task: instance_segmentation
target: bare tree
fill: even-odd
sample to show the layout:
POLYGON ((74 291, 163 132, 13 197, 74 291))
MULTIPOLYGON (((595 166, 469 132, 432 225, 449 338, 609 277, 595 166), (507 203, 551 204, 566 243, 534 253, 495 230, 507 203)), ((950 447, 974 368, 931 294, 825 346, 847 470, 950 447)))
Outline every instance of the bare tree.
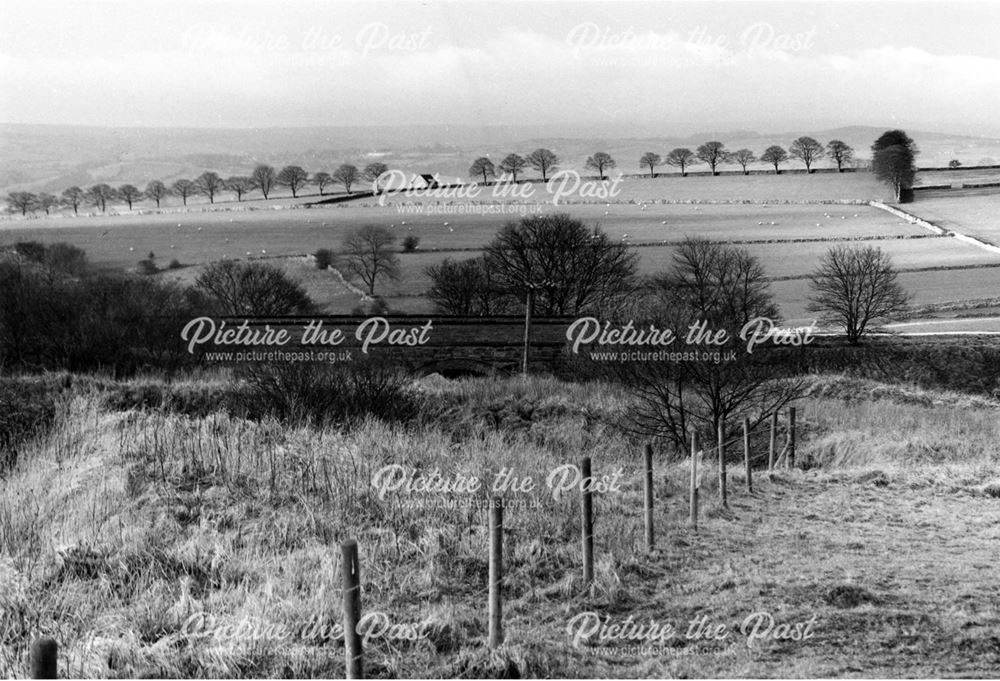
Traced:
POLYGON ((442 314, 469 316, 487 316, 507 313, 514 309, 518 301, 514 300, 509 291, 503 290, 492 274, 484 258, 480 257, 459 261, 446 258, 441 262, 427 267, 424 271, 433 282, 426 296, 434 303, 436 311, 442 314))
POLYGON ((169 190, 163 182, 159 180, 153 180, 148 183, 145 189, 145 195, 149 198, 155 201, 157 208, 160 208, 161 200, 170 194, 169 190))
POLYGON ((765 150, 760 158, 761 161, 772 164, 775 170, 775 174, 780 174, 779 164, 788 160, 788 153, 781 147, 777 145, 774 145, 769 147, 765 150))
POLYGON ((313 310, 313 304, 302 285, 290 278, 280 268, 264 263, 244 263, 232 261, 223 261, 210 264, 195 280, 195 286, 209 295, 217 302, 221 315, 244 315, 277 316, 293 314, 307 314, 313 310))
POLYGON ((709 141, 699 146, 696 151, 697 157, 709 165, 713 175, 718 175, 717 166, 729 161, 729 155, 723 143, 716 141, 709 141))
POLYGON ((224 180, 216 173, 212 171, 206 171, 194 180, 195 190, 208 197, 212 205, 214 201, 215 196, 226 188, 224 180))
POLYGON ((640 168, 645 167, 649 168, 651 178, 655 177, 655 168, 663 163, 662 159, 660 155, 653 152, 647 152, 639 159, 639 164, 640 168))
POLYGON ((262 164, 257 166, 251 174, 251 178, 254 188, 260 190, 265 200, 269 198, 269 194, 273 189, 276 183, 276 173, 273 167, 265 164, 262 164))
POLYGON ((556 170, 559 159, 552 151, 544 148, 539 148, 527 155, 526 159, 530 165, 542 175, 543 182, 548 180, 548 174, 556 170))
POLYGON ((238 203, 242 201, 244 196, 255 189, 255 184, 252 178, 245 176, 230 176, 225 182, 225 188, 235 193, 238 203))
POLYGON ((105 183, 101 183, 91 187, 88 191, 88 195, 93 204, 102 211, 106 211, 107 202, 115 199, 116 193, 114 189, 105 183))
POLYGON ((498 167, 501 172, 510 175, 513 182, 517 183, 518 174, 522 172, 529 164, 527 159, 515 153, 510 153, 500 163, 498 167))
POLYGON ((325 188, 333 183, 333 179, 331 175, 324 171, 320 171, 313 174, 312 180, 313 184, 317 186, 320 196, 323 196, 325 188))
POLYGON ((393 246, 396 240, 395 236, 383 227, 367 225, 349 234, 343 244, 341 259, 344 267, 349 273, 358 277, 364 284, 369 296, 374 296, 376 283, 382 279, 397 280, 399 276, 398 257, 393 246))
POLYGON ((24 217, 28 210, 33 210, 36 204, 37 196, 32 193, 20 191, 8 194, 7 201, 9 208, 13 211, 20 211, 24 217))
POLYGON ((666 164, 680 169, 682 176, 686 176, 688 166, 698 163, 698 158, 689 148, 675 148, 668 153, 665 159, 666 164))
POLYGON ((608 153, 604 152, 597 152, 586 160, 586 167, 597 171, 602 182, 605 178, 605 170, 616 167, 616 163, 608 153))
POLYGON ((179 179, 172 184, 171 189, 174 194, 182 198, 183 205, 186 205, 187 199, 191 196, 197 193, 197 187, 193 181, 185 179, 179 179))
POLYGON ((350 194, 352 185, 359 181, 359 171, 356 166, 349 164, 343 164, 336 169, 332 176, 335 181, 344 186, 346 193, 350 194))
POLYGON ((63 191, 61 197, 65 204, 73 208, 74 214, 78 214, 78 208, 86 199, 86 192, 81 188, 77 186, 72 186, 63 191))
POLYGON ((121 185, 117 190, 118 196, 127 203, 129 210, 133 208, 133 203, 140 201, 143 196, 143 192, 133 185, 129 184, 121 185))
POLYGON ((827 156, 836 163, 839 172, 843 172, 843 166, 852 161, 854 152, 853 148, 848 145, 844 142, 840 140, 831 140, 827 145, 827 156))
POLYGON ((583 222, 566 214, 553 214, 528 217, 504 226, 485 250, 486 266, 502 290, 512 292, 522 304, 530 292, 534 292, 536 313, 544 315, 573 314, 605 305, 629 293, 635 285, 638 255, 625 244, 614 242, 599 228, 588 229, 583 222))
POLYGON ((809 311, 822 313, 825 319, 843 325, 849 344, 857 345, 871 323, 905 311, 909 302, 909 296, 899 283, 889 255, 877 247, 851 247, 842 245, 831 248, 824 256, 810 280, 811 297, 808 306, 809 311))
POLYGON ((363 172, 363 179, 368 182, 372 183, 373 191, 377 193, 379 190, 378 182, 383 175, 390 169, 385 163, 379 162, 373 162, 366 165, 363 172))
POLYGON ((49 193, 42 192, 38 194, 36 203, 37 207, 43 210, 47 216, 49 215, 51 209, 59 205, 59 199, 55 196, 49 193))
POLYGON ((299 166, 293 165, 283 167, 276 177, 276 184, 287 187, 291 190, 293 198, 297 198, 297 192, 308 184, 309 178, 308 172, 299 166))
POLYGON ((488 183, 488 176, 496 176, 495 166, 489 158, 485 157, 480 157, 473 162, 469 169, 469 174, 472 178, 481 176, 483 184, 488 183))
POLYGON ((791 157, 799 159, 805 164, 807 173, 812 173, 812 165, 815 161, 823 156, 824 148, 822 144, 813 138, 806 136, 802 136, 793 141, 790 146, 789 153, 791 157))
POLYGON ((732 158, 736 162, 742 167, 744 175, 748 174, 747 165, 754 162, 758 159, 750 149, 742 148, 733 153, 732 158))
POLYGON ((689 239, 676 248, 670 270, 652 279, 637 306, 626 312, 637 329, 650 325, 675 330, 681 344, 692 324, 702 324, 713 333, 726 331, 725 341, 710 348, 699 344, 700 351, 730 355, 728 360, 697 359, 684 362, 621 362, 605 369, 625 383, 635 398, 623 418, 625 429, 645 437, 663 437, 684 452, 693 427, 712 442, 720 424, 728 425, 726 436, 732 433, 739 417, 750 417, 752 425, 759 424, 800 394, 802 384, 790 378, 787 366, 774 352, 762 347, 749 354, 739 334, 751 320, 765 318, 777 321, 777 313, 766 274, 759 261, 744 248, 712 243, 703 239, 689 239))

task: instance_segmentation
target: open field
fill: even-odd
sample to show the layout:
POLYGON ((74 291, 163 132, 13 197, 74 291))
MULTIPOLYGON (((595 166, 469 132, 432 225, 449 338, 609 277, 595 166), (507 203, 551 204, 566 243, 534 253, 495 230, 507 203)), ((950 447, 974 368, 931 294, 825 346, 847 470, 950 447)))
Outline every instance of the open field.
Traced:
MULTIPOLYGON (((61 643, 60 664, 70 676, 344 677, 343 648, 318 634, 279 638, 266 632, 300 632, 310 625, 333 625, 339 618, 339 542, 350 535, 360 539, 364 613, 383 613, 393 623, 426 625, 427 637, 413 642, 376 636, 365 647, 370 677, 489 677, 514 670, 522 677, 637 677, 988 676, 998 667, 995 545, 1000 539, 998 404, 989 400, 832 377, 811 379, 813 397, 800 402, 800 457, 814 468, 757 476, 755 493, 744 492, 742 472, 732 467, 729 511, 718 507, 712 470, 703 478, 702 517, 697 533, 686 522, 687 469, 660 451, 655 465, 657 552, 642 550, 641 488, 635 447, 591 417, 611 417, 625 406, 621 393, 542 379, 415 383, 431 399, 451 405, 446 415, 414 428, 371 422, 351 431, 282 427, 279 423, 108 408, 99 393, 82 388, 61 406, 52 431, 23 450, 19 465, 0 484, 0 586, 6 607, 0 613, 0 675, 22 676, 27 628, 53 635, 61 643), (592 455, 596 474, 622 469, 624 485, 595 499, 596 584, 592 596, 581 593, 576 496, 526 493, 522 500, 540 508, 507 508, 506 644, 492 656, 484 645, 487 536, 482 509, 433 505, 448 495, 367 494, 373 473, 389 462, 486 479, 504 466, 541 480, 552 467, 592 455), (652 652, 638 652, 594 636, 575 642, 569 622, 581 614, 674 626, 681 631, 652 652), (750 614, 765 612, 782 624, 814 622, 805 640, 749 639, 740 626, 750 614), (685 637, 689 622, 703 618, 730 631, 720 641, 685 637), (503 428, 492 425, 483 409, 497 409, 503 428), (227 635, 237 626, 252 627, 253 637, 227 635), (205 615, 214 618, 215 628, 191 627, 205 615)), ((172 390, 210 390, 205 382, 176 384, 172 390)))
POLYGON ((954 185, 966 183, 979 183, 1000 182, 1000 168, 977 168, 961 169, 954 170, 930 171, 922 171, 917 174, 915 185, 919 186, 954 185))
MULTIPOLYGON (((976 268, 968 269, 931 271, 899 274, 899 282, 913 296, 912 304, 917 307, 934 304, 941 304, 956 301, 968 301, 980 298, 994 298, 1000 291, 1000 268, 976 268)), ((772 282, 771 287, 785 317, 791 321, 804 322, 814 318, 816 314, 805 311, 809 293, 808 283, 804 278, 772 282)))
POLYGON ((917 199, 907 210, 944 228, 969 235, 991 244, 1000 246, 1000 189, 988 192, 980 191, 960 196, 943 195, 927 196, 918 195, 917 199))
MULTIPOLYGON (((457 215, 401 214, 396 207, 363 207, 352 204, 306 209, 241 212, 194 212, 183 214, 101 217, 17 222, 15 228, 0 230, 0 241, 9 242, 25 240, 68 241, 86 250, 91 261, 98 266, 131 267, 152 250, 164 264, 175 258, 185 264, 204 263, 224 258, 311 253, 322 247, 337 249, 348 232, 369 223, 390 228, 400 239, 411 234, 420 238, 421 250, 482 248, 507 221, 520 218, 515 214, 457 215)), ((613 237, 624 238, 633 243, 683 240, 687 236, 732 240, 839 238, 924 235, 928 232, 869 206, 770 205, 650 205, 645 208, 631 204, 553 206, 545 204, 532 208, 531 213, 567 212, 607 231, 613 237)))
MULTIPOLYGON (((1000 256, 970 246, 947 237, 849 242, 853 244, 877 246, 890 254, 898 269, 947 266, 956 267, 996 264, 997 268, 979 268, 899 274, 904 286, 915 293, 915 304, 937 303, 974 297, 970 292, 1000 290, 1000 256)), ((788 319, 802 319, 806 317, 805 305, 808 294, 805 278, 816 266, 821 256, 834 244, 827 242, 804 242, 800 243, 752 244, 744 246, 761 260, 769 277, 802 277, 791 281, 774 281, 772 286, 782 312, 788 319)), ((439 261, 445 254, 401 254, 401 281, 386 283, 383 288, 390 306, 409 312, 430 311, 415 301, 397 297, 427 290, 432 284, 424 271, 427 266, 439 261)), ((641 273, 660 273, 669 267, 674 249, 668 246, 638 247, 641 273)), ((478 256, 479 251, 447 254, 457 260, 478 256)))
MULTIPOLYGON (((402 280, 383 284, 379 291, 394 310, 413 313, 431 312, 431 306, 419 296, 430 286, 423 269, 445 257, 473 258, 505 223, 526 214, 567 212, 630 244, 663 244, 694 236, 737 242, 774 241, 783 243, 745 245, 762 259, 769 277, 805 277, 833 242, 804 240, 865 240, 890 252, 898 269, 957 267, 1000 263, 1000 256, 951 239, 933 237, 928 231, 869 206, 797 203, 832 199, 840 191, 849 199, 869 198, 874 181, 867 173, 812 175, 628 178, 616 199, 556 206, 549 203, 488 202, 487 189, 477 200, 392 197, 384 207, 370 200, 305 209, 280 198, 270 208, 262 202, 218 206, 216 210, 23 220, 10 218, 2 223, 0 243, 24 240, 67 241, 85 249, 92 263, 102 267, 130 268, 152 251, 161 269, 174 259, 187 266, 225 259, 296 257, 323 248, 338 249, 346 233, 365 224, 386 226, 400 237, 419 236, 421 253, 401 254, 402 280), (672 193, 682 188, 682 200, 672 193)), ((963 269, 900 275, 919 306, 995 296, 1000 288, 1000 269, 963 269)), ((995 224, 996 194, 957 198, 922 198, 907 209, 944 227, 996 242, 1000 241, 1000 228, 995 224)), ((308 261, 292 260, 281 265, 301 279, 325 312, 347 313, 359 303, 361 297, 334 275, 311 270, 308 261)), ((804 280, 773 283, 781 310, 787 319, 806 320, 804 280)), ((642 272, 659 272, 669 261, 670 247, 639 247, 642 272)), ((200 267, 164 273, 163 277, 192 282, 200 267)))
MULTIPOLYGON (((933 266, 968 266, 984 264, 996 264, 1000 269, 1000 256, 968 245, 948 237, 932 237, 924 239, 910 239, 867 241, 851 241, 851 245, 879 247, 891 256, 894 264, 899 270, 933 266)), ((804 242, 798 243, 753 244, 744 246, 750 253, 758 257, 770 278, 805 277, 813 271, 821 258, 833 244, 828 242, 804 242)), ((668 266, 673 249, 669 247, 650 247, 638 249, 642 270, 652 272, 663 270, 668 266)))
MULTIPOLYGON (((739 174, 682 176, 678 173, 665 174, 655 177, 633 176, 623 177, 617 185, 616 194, 610 202, 645 202, 649 201, 684 202, 696 201, 709 202, 745 201, 752 202, 816 202, 885 200, 888 195, 886 189, 868 172, 853 173, 789 174, 771 174, 745 175, 739 174)), ((574 183, 571 179, 565 185, 560 181, 543 185, 540 181, 531 183, 531 199, 538 202, 550 202, 553 194, 562 194, 572 203, 603 202, 603 197, 583 193, 584 187, 593 188, 602 185, 596 179, 590 180, 584 179, 573 193, 574 183)), ((491 201, 502 197, 493 195, 494 187, 481 187, 480 200, 491 201)), ((613 182, 608 181, 606 186, 610 188, 613 182)))

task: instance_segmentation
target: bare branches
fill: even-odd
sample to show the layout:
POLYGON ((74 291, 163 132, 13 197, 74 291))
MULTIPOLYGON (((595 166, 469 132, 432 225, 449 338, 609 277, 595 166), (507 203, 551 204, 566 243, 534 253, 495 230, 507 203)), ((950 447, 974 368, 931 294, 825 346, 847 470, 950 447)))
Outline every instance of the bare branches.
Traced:
POLYGON ((376 283, 381 279, 395 280, 399 278, 398 258, 392 247, 396 239, 386 228, 368 225, 348 235, 344 242, 342 260, 345 270, 358 277, 365 285, 368 295, 374 296, 376 283))
POLYGON ((888 318, 905 310, 909 302, 909 297, 897 280, 897 274, 892 265, 890 256, 877 247, 856 247, 838 246, 832 248, 825 254, 809 282, 812 293, 808 310, 824 314, 824 319, 843 325, 849 343, 856 346, 872 322, 888 318))
POLYGON ((805 164, 807 173, 812 173, 812 164, 823 155, 823 145, 813 138, 807 136, 803 136, 796 139, 790 146, 789 153, 791 157, 799 159, 805 164))

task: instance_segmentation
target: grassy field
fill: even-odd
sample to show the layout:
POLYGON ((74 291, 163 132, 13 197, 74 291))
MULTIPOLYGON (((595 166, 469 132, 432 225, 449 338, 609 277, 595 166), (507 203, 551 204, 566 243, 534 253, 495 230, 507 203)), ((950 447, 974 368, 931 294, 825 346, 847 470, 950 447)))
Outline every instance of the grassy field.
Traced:
POLYGON ((985 399, 831 377, 812 379, 809 398, 800 403, 800 457, 811 469, 759 475, 752 495, 734 469, 729 510, 717 506, 711 466, 704 477, 702 519, 697 533, 686 524, 687 470, 660 451, 656 474, 658 548, 652 555, 643 551, 637 449, 603 424, 628 406, 620 392, 545 380, 419 382, 413 387, 449 407, 415 427, 370 422, 354 431, 285 427, 273 422, 247 422, 218 413, 203 417, 107 408, 100 394, 80 388, 61 402, 55 427, 24 450, 18 467, 0 483, 0 675, 23 677, 27 634, 46 633, 61 641, 60 666, 71 676, 343 677, 343 652, 335 637, 279 639, 266 632, 301 632, 304 625, 333 626, 339 619, 339 541, 357 536, 361 546, 364 613, 382 613, 395 624, 420 623, 420 640, 374 636, 366 646, 367 673, 374 677, 622 677, 984 676, 998 665, 995 556, 1000 508, 996 466, 1000 460, 998 404, 985 399), (435 505, 448 495, 375 495, 370 482, 378 468, 393 463, 486 479, 505 466, 542 481, 553 467, 592 455, 597 474, 622 468, 624 484, 596 497, 596 583, 591 595, 581 592, 575 496, 526 493, 507 497, 536 507, 507 509, 506 644, 492 655, 484 646, 487 539, 482 509, 435 505), (574 642, 573 617, 670 624, 681 631, 654 651, 634 651, 596 635, 574 642), (806 640, 749 639, 739 628, 749 615, 764 612, 783 624, 814 622, 806 640), (689 621, 702 620, 730 631, 721 641, 685 637, 689 621), (184 626, 212 616, 217 626, 206 631, 184 626), (232 636, 241 623, 255 635, 232 636))
MULTIPOLYGON (((470 258, 507 222, 526 214, 566 212, 608 232, 612 237, 631 244, 667 244, 691 236, 736 242, 777 241, 773 244, 746 244, 762 260, 769 276, 777 278, 808 275, 831 242, 800 243, 817 239, 870 241, 891 253, 898 268, 959 267, 1000 263, 999 256, 953 240, 932 238, 902 239, 929 235, 928 231, 868 206, 809 203, 823 200, 883 198, 869 173, 810 175, 628 178, 618 198, 560 205, 510 202, 488 205, 488 189, 472 204, 465 200, 394 197, 383 207, 370 200, 307 209, 287 200, 218 205, 215 210, 22 220, 9 218, 0 225, 0 243, 24 240, 67 241, 85 249, 94 265, 129 269, 151 252, 162 269, 173 260, 185 265, 200 265, 217 260, 297 256, 288 261, 274 261, 300 278, 325 312, 340 313, 351 311, 361 300, 357 292, 334 275, 312 271, 307 261, 296 258, 322 248, 338 249, 347 233, 365 224, 385 226, 402 238, 419 236, 421 252, 401 255, 402 279, 384 284, 379 290, 393 309, 414 313, 430 312, 430 303, 419 297, 430 285, 423 269, 445 257, 470 258)), ((995 294, 996 269, 961 269, 948 271, 900 275, 919 306, 963 300, 995 294)), ((921 199, 912 209, 945 227, 1000 242, 1000 234, 992 223, 996 202, 993 196, 921 199)), ((774 287, 781 310, 790 319, 806 319, 804 286, 778 281, 774 287)), ((642 272, 659 272, 669 261, 671 248, 639 248, 642 272)), ((201 268, 190 267, 160 275, 190 283, 201 268)), ((547 196, 538 184, 535 199, 547 196)))
MULTIPOLYGON (((898 274, 899 283, 912 295, 912 305, 918 307, 962 301, 965 307, 972 308, 977 299, 995 297, 1000 283, 1000 270, 995 268, 965 269, 930 271, 898 274)), ((780 302, 782 314, 791 321, 803 322, 813 319, 815 315, 806 311, 809 293, 807 283, 803 278, 772 282, 771 287, 776 299, 780 302)), ((953 315, 961 315, 957 310, 953 315)))
MULTIPOLYGON (((175 258, 186 264, 263 254, 280 255, 311 253, 318 248, 338 248, 347 232, 367 224, 386 226, 400 237, 418 236, 424 249, 475 248, 484 245, 507 221, 520 219, 518 214, 454 215, 429 213, 426 203, 420 206, 424 214, 401 212, 401 206, 371 206, 346 204, 308 209, 193 212, 183 214, 127 215, 9 221, 2 224, 2 240, 69 241, 86 250, 94 264, 129 268, 151 251, 166 263, 175 258)), ((755 239, 831 236, 874 236, 886 234, 918 234, 923 231, 867 206, 758 205, 650 205, 645 208, 628 202, 608 205, 526 206, 533 213, 566 211, 617 236, 628 234, 632 241, 676 240, 692 234, 712 238, 755 239)), ((450 206, 436 206, 436 210, 446 210, 450 206)))
POLYGON ((967 183, 977 183, 996 182, 1000 181, 1000 168, 989 168, 979 169, 964 169, 941 171, 925 171, 917 174, 916 182, 917 186, 924 185, 930 186, 939 185, 951 185, 967 183))
MULTIPOLYGON (((746 201, 755 202, 827 202, 831 201, 880 200, 887 198, 886 190, 870 173, 818 174, 803 174, 722 175, 718 176, 666 174, 653 178, 638 176, 623 177, 618 187, 618 193, 611 201, 625 202, 656 201, 677 202, 697 201, 712 202, 746 201)), ((534 185, 533 200, 541 202, 550 202, 552 197, 546 186, 537 181, 534 185)), ((567 199, 573 203, 603 202, 598 198, 578 194, 567 199)), ((484 187, 479 199, 489 201, 494 190, 490 187, 484 187)), ((557 182, 550 184, 554 192, 558 192, 563 185, 557 182)), ((574 187, 571 181, 566 187, 574 187)))
POLYGON ((980 192, 971 195, 955 196, 943 196, 939 194, 931 197, 918 196, 918 200, 908 210, 942 227, 972 236, 994 245, 1000 245, 1000 190, 988 193, 980 192))
MULTIPOLYGON (((914 302, 919 305, 966 299, 1000 281, 1000 256, 967 245, 946 237, 849 242, 855 244, 878 246, 890 254, 896 267, 903 269, 933 266, 968 267, 997 264, 998 268, 977 268, 900 274, 902 284, 915 294, 914 302)), ((820 258, 835 243, 825 242, 751 244, 744 246, 762 261, 770 277, 798 277, 792 281, 774 281, 772 287, 784 317, 801 321, 808 316, 805 307, 808 295, 804 279, 816 266, 820 258)), ((429 311, 424 301, 409 298, 415 293, 427 290, 432 284, 425 272, 427 266, 438 261, 444 255, 424 253, 401 255, 401 280, 384 284, 385 297, 392 307, 413 313, 429 311)), ((659 273, 669 268, 674 249, 668 246, 638 247, 641 273, 659 273)), ((475 257, 480 252, 462 252, 447 255, 457 259, 475 257)))
MULTIPOLYGON (((156 215, 58 219, 12 223, 16 227, 0 231, 0 238, 9 243, 17 240, 68 241, 85 249, 92 262, 100 266, 131 267, 152 250, 164 265, 174 258, 185 264, 204 263, 224 258, 311 253, 323 247, 338 249, 346 233, 368 223, 386 227, 402 238, 409 235, 418 236, 422 250, 479 248, 486 244, 505 223, 518 217, 509 215, 403 215, 394 207, 337 206, 308 209, 246 212, 195 212, 184 215, 156 215)), ((567 212, 630 242, 676 241, 691 235, 714 239, 748 240, 922 235, 929 232, 868 206, 758 205, 651 205, 645 208, 630 204, 542 206, 537 212, 567 212)))

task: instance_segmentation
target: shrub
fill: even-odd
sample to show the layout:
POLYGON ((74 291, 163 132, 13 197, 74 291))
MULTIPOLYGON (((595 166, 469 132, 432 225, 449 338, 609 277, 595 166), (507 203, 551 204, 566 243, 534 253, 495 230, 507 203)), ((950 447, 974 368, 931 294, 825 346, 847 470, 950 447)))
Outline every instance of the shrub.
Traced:
POLYGON ((388 304, 382 297, 377 296, 352 308, 351 314, 357 316, 377 316, 389 314, 391 311, 388 304))
POLYGON ((145 275, 154 275, 159 272, 159 269, 152 259, 144 259, 139 261, 138 266, 138 273, 145 275))
POLYGON ((0 384, 0 476, 16 464, 20 445, 29 438, 49 428, 55 420, 55 397, 57 393, 43 382, 21 379, 5 379, 0 384))
POLYGON ((72 276, 81 276, 87 271, 87 258, 84 250, 68 243, 58 242, 49 245, 46 250, 45 262, 50 268, 72 276))
POLYGON ((447 258, 437 264, 426 267, 424 272, 432 280, 432 285, 426 296, 434 303, 436 311, 445 314, 468 316, 484 316, 508 313, 517 307, 518 301, 507 290, 503 290, 482 256, 476 258, 458 261, 447 258))
POLYGON ((87 261, 85 251, 69 243, 59 242, 47 245, 39 242, 29 241, 15 244, 14 249, 18 254, 30 261, 44 265, 58 272, 73 276, 81 276, 87 271, 87 261))
POLYGON ((410 235, 405 237, 402 243, 403 249, 404 252, 409 253, 416 251, 419 245, 420 240, 418 236, 410 235))
POLYGON ((52 276, 52 272, 41 265, 0 264, 0 341, 0 367, 63 368, 72 370, 109 369, 117 376, 127 375, 145 366, 171 370, 193 362, 194 358, 186 352, 178 330, 190 319, 211 313, 209 301, 196 290, 146 277, 118 274, 91 275, 78 279, 52 276))
POLYGON ((232 410, 252 418, 272 416, 290 424, 353 423, 369 415, 384 420, 407 421, 418 413, 417 397, 406 389, 407 375, 391 365, 369 359, 349 364, 320 365, 303 363, 251 366, 238 370, 243 386, 235 394, 232 410))
POLYGON ((176 259, 172 259, 168 265, 168 269, 174 270, 182 268, 184 266, 176 259))
POLYGON ((102 407, 111 411, 144 410, 160 410, 170 413, 176 413, 195 418, 203 418, 222 410, 234 412, 233 406, 239 401, 234 399, 235 390, 231 387, 218 384, 186 384, 178 385, 154 381, 137 381, 133 382, 111 382, 103 386, 102 407))
POLYGON ((332 266, 334 262, 334 252, 330 249, 323 248, 318 250, 314 254, 316 268, 320 270, 325 270, 332 266))
POLYGON ((15 244, 14 249, 17 254, 27 259, 37 263, 43 263, 45 259, 46 248, 45 244, 33 241, 27 242, 19 242, 15 244))
POLYGON ((196 287, 215 300, 223 315, 245 315, 278 316, 292 314, 308 314, 313 308, 313 302, 301 284, 274 265, 262 263, 245 263, 230 261, 212 263, 195 280, 196 287))

